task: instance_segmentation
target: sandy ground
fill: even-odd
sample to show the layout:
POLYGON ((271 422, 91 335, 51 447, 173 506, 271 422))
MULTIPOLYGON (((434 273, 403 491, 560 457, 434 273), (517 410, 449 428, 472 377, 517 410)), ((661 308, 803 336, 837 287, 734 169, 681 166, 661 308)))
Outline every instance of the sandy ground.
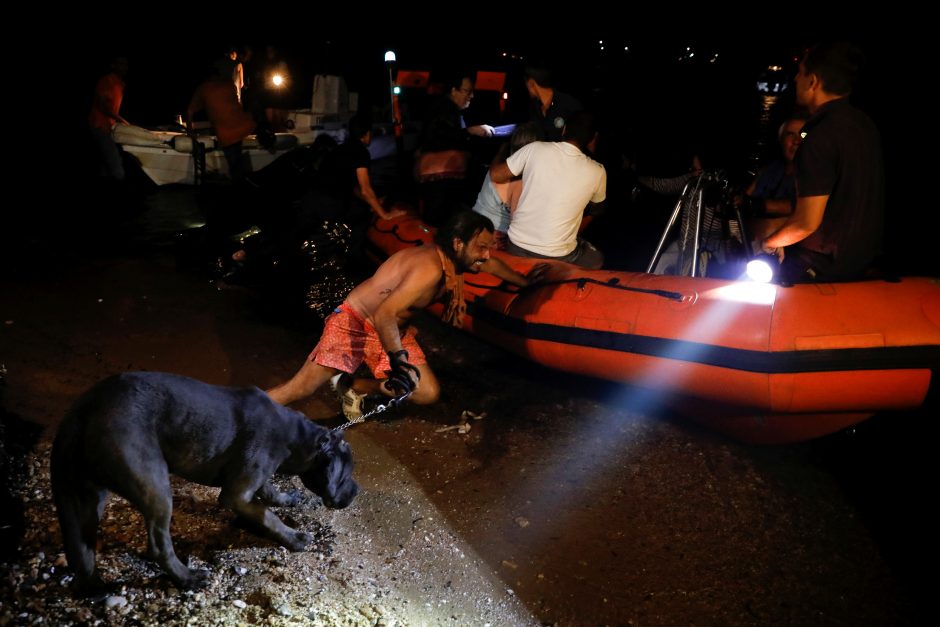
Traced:
MULTIPOLYGON (((167 370, 219 384, 270 386, 292 374, 318 337, 316 324, 277 312, 250 290, 217 288, 203 273, 178 271, 166 241, 130 237, 123 246, 73 250, 38 243, 8 266, 0 288, 0 362, 6 369, 2 406, 18 419, 46 429, 25 455, 26 469, 13 490, 26 501, 26 534, 18 556, 0 565, 0 624, 76 623, 137 624, 512 625, 857 625, 918 624, 926 617, 926 585, 914 574, 934 558, 926 489, 930 438, 926 413, 878 417, 855 430, 813 443, 767 448, 745 446, 666 413, 630 409, 628 389, 540 369, 423 315, 417 319, 421 340, 443 384, 444 396, 436 407, 407 407, 348 430, 363 492, 348 510, 328 511, 312 499, 280 515, 320 538, 312 551, 293 555, 232 525, 232 515, 216 505, 212 489, 178 482, 174 527, 177 550, 213 572, 210 588, 198 594, 178 592, 139 554, 145 543, 136 513, 121 499, 112 499, 102 530, 100 562, 118 591, 99 602, 70 599, 48 484, 48 445, 58 419, 81 392, 108 374, 132 370, 167 370), (439 429, 458 424, 464 410, 485 415, 464 434, 439 429)), ((339 404, 326 389, 297 407, 314 419, 334 420, 339 404)))

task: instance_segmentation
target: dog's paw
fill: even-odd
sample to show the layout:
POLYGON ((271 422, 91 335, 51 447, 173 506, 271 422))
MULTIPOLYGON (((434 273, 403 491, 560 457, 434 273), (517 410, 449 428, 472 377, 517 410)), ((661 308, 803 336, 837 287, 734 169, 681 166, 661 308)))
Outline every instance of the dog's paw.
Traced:
POLYGON ((207 587, 210 582, 211 572, 206 569, 190 569, 188 577, 177 584, 183 589, 192 590, 201 589, 207 587))
POLYGON ((308 533, 300 531, 294 531, 288 538, 288 542, 285 544, 286 548, 296 552, 304 551, 314 540, 314 536, 308 533))
POLYGON ((272 504, 273 505, 285 507, 293 507, 300 503, 304 498, 304 494, 297 490, 291 490, 291 491, 279 493, 276 499, 272 504))
POLYGON ((118 589, 117 583, 107 583, 100 578, 101 577, 96 574, 84 580, 80 580, 76 579, 73 587, 74 595, 85 598, 94 603, 102 601, 118 589))

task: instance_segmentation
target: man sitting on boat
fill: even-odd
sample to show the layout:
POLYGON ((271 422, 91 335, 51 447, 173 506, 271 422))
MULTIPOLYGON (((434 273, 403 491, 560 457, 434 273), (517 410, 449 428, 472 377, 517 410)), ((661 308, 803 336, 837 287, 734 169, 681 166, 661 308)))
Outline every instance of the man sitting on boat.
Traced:
MULTIPOLYGON (((497 250, 506 250, 508 238, 507 234, 512 212, 517 208, 522 189, 522 180, 518 176, 508 183, 494 184, 487 172, 472 210, 491 219, 495 228, 495 242, 497 250)), ((495 162, 502 162, 510 155, 529 143, 542 139, 540 127, 533 121, 516 126, 509 141, 501 146, 495 158, 495 162)))
POLYGON ((788 202, 779 204, 766 202, 768 213, 785 215, 791 213, 796 196, 796 174, 795 157, 802 140, 802 129, 808 117, 802 112, 796 112, 786 119, 778 129, 778 136, 782 157, 762 168, 745 192, 749 197, 766 200, 780 200, 788 202))
POLYGON ((586 206, 589 213, 598 213, 600 204, 606 199, 606 173, 604 166, 587 156, 586 151, 593 151, 597 138, 593 116, 586 112, 577 112, 566 123, 563 142, 532 142, 511 155, 506 162, 493 164, 490 169, 490 179, 497 184, 509 182, 514 176, 522 175, 523 187, 517 208, 512 216, 508 231, 509 241, 506 250, 513 255, 563 261, 592 269, 599 269, 603 263, 603 254, 591 244, 577 235, 586 206))
POLYGON ((466 306, 463 295, 463 274, 484 271, 517 286, 525 286, 540 274, 541 268, 523 276, 489 254, 493 247, 493 224, 487 217, 472 212, 460 212, 436 233, 435 244, 408 248, 394 254, 378 268, 374 275, 352 290, 344 302, 327 318, 321 339, 298 372, 289 380, 269 390, 268 394, 275 401, 285 405, 313 394, 327 380, 342 398, 344 415, 352 421, 361 416, 365 395, 374 394, 395 397, 411 392, 410 400, 419 404, 431 404, 439 398, 439 384, 415 338, 416 330, 406 324, 413 313, 435 302, 444 303, 443 320, 457 327, 461 327, 466 306), (351 377, 364 361, 376 378, 364 379, 351 377))
POLYGON ((761 169, 746 190, 741 200, 743 208, 755 218, 749 225, 748 231, 758 244, 765 237, 781 226, 785 220, 793 211, 797 200, 795 156, 802 141, 802 129, 807 119, 807 115, 798 111, 791 115, 779 126, 778 135, 782 156, 761 169))
POLYGON ((762 250, 779 256, 782 262, 782 278, 790 282, 851 280, 860 278, 880 251, 883 233, 883 168, 879 133, 871 119, 847 101, 863 59, 861 52, 849 43, 816 45, 808 51, 800 63, 796 81, 796 102, 809 109, 811 116, 803 128, 804 137, 796 155, 798 197, 794 211, 779 228, 762 241, 762 250))

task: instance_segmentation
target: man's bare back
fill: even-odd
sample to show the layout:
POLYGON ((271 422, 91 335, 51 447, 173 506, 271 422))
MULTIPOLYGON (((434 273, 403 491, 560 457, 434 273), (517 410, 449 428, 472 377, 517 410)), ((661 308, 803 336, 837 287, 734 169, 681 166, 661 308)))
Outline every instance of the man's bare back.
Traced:
POLYGON ((443 295, 443 269, 436 245, 428 245, 398 251, 381 265, 372 277, 364 281, 351 291, 346 300, 348 305, 365 319, 375 326, 375 314, 392 293, 396 293, 396 302, 399 298, 404 307, 394 311, 398 324, 403 324, 412 315, 413 311, 424 308, 443 295))

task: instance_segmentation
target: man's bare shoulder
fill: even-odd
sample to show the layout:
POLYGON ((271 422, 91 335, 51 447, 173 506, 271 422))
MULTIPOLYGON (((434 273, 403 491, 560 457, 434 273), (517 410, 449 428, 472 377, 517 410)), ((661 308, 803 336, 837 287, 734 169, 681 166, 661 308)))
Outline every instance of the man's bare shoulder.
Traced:
POLYGON ((436 245, 426 245, 407 249, 395 253, 389 260, 394 262, 401 267, 402 270, 422 276, 440 275, 442 271, 441 262, 437 251, 438 249, 436 245))

